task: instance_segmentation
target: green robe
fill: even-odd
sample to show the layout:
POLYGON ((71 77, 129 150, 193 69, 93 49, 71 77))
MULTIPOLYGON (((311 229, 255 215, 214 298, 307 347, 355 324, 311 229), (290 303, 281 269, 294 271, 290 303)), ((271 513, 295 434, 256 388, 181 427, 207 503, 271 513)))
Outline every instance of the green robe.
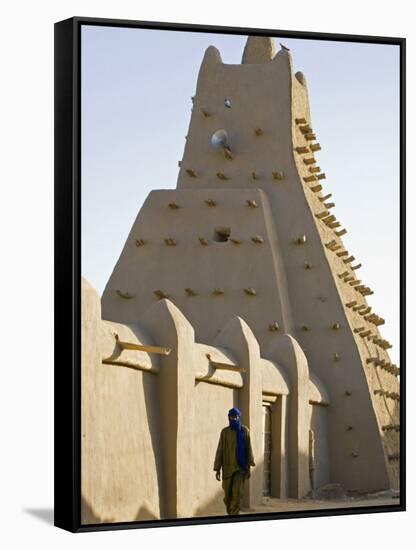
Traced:
MULTIPOLYGON (((219 440, 214 463, 214 470, 219 471, 222 467, 222 478, 225 479, 230 478, 235 471, 242 471, 237 461, 236 454, 237 447, 236 440, 236 432, 229 427, 226 427, 222 429, 219 440)), ((243 425, 242 427, 245 433, 246 453, 248 466, 255 466, 250 439, 249 429, 243 425)))

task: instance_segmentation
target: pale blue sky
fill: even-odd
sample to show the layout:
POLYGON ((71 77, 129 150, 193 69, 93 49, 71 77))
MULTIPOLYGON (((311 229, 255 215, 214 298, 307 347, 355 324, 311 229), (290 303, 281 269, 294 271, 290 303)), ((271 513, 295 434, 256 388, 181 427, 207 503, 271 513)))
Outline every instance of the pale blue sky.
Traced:
MULTIPOLYGON (((219 48, 224 63, 240 63, 246 36, 103 27, 82 26, 82 273, 101 294, 121 251, 138 211, 151 190, 175 188, 191 112, 191 97, 195 92, 197 77, 205 49, 211 44, 219 48)), ((359 273, 361 279, 376 292, 367 299, 375 312, 387 320, 380 332, 395 346, 389 352, 394 361, 399 361, 399 46, 388 45, 276 38, 277 50, 280 41, 290 47, 295 70, 301 70, 307 78, 313 126, 323 150, 316 155, 327 176, 325 189, 333 193, 336 216, 349 231, 344 240, 346 247, 363 265, 359 273)))

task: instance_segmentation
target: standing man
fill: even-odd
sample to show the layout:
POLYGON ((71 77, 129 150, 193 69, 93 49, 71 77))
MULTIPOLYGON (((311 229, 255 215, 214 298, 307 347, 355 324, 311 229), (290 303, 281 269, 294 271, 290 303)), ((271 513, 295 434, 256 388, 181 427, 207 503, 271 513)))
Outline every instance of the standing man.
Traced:
POLYGON ((237 408, 233 408, 228 412, 229 426, 222 429, 220 436, 215 458, 214 469, 216 472, 216 480, 221 481, 220 471, 222 467, 222 487, 224 491, 224 501, 228 515, 238 515, 240 510, 240 506, 244 488, 244 481, 250 477, 250 466, 255 466, 252 451, 249 432, 248 428, 240 423, 240 410, 237 408))

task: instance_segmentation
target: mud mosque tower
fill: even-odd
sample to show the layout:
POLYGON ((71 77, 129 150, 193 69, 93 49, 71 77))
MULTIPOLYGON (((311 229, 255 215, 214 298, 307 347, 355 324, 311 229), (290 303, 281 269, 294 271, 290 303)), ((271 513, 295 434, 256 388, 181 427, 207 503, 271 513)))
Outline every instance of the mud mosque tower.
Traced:
MULTIPOLYGON (((269 483, 275 496, 303 497, 310 489, 334 481, 351 490, 368 491, 399 487, 399 370, 388 357, 389 344, 379 331, 384 321, 366 300, 374 291, 358 277, 361 263, 344 245, 342 238, 348 231, 336 217, 334 198, 318 159, 321 147, 312 126, 305 75, 294 71, 290 52, 284 47, 276 54, 273 38, 248 37, 241 64, 223 64, 219 51, 211 45, 206 51, 200 68, 190 123, 175 190, 152 190, 139 212, 103 294, 101 302, 103 323, 129 327, 145 326, 149 311, 173 307, 194 332, 194 346, 204 346, 211 374, 197 377, 212 384, 223 385, 236 391, 231 402, 243 408, 246 422, 254 436, 253 444, 262 472, 253 476, 250 499, 256 499, 269 483), (274 437, 287 442, 279 451, 285 458, 269 459, 278 446, 271 440, 272 453, 264 443, 269 403, 286 393, 285 411, 281 403, 279 426, 272 429, 274 437), (247 350, 247 359, 242 361, 236 331, 251 337, 257 358, 247 350), (267 391, 267 381, 279 375, 286 391, 267 391), (240 384, 225 381, 224 376, 240 376, 240 384), (215 351, 223 356, 214 360, 215 351)), ((191 386, 187 378, 198 362, 189 345, 181 348, 189 363, 187 375, 176 373, 159 396, 161 404, 171 390, 175 396, 174 414, 160 412, 161 430, 168 430, 166 422, 173 422, 179 440, 181 434, 198 456, 198 444, 180 418, 192 405, 194 373, 191 386)), ((153 321, 148 324, 149 345, 167 345, 162 326, 153 321)), ((179 485, 160 493, 175 495, 176 508, 171 513, 181 516, 196 512, 180 510, 179 485)), ((179 442, 164 442, 165 451, 172 446, 173 460, 180 463, 179 442)), ((179 369, 161 356, 160 368, 179 369)), ((102 356, 107 366, 127 363, 110 358, 102 356)), ((161 465, 166 483, 168 467, 161 465)), ((178 483, 181 473, 179 464, 175 475, 178 483)), ((179 334, 175 343, 181 347, 179 334)))

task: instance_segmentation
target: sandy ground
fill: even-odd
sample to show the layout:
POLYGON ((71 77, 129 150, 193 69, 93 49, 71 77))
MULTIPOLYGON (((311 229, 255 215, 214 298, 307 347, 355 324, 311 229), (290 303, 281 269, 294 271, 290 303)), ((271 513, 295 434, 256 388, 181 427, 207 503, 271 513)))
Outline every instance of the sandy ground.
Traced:
POLYGON ((251 509, 242 510, 241 513, 256 513, 279 512, 291 511, 325 509, 374 506, 399 505, 400 503, 397 493, 395 495, 382 493, 377 495, 367 495, 360 497, 351 497, 337 500, 291 499, 275 499, 265 497, 262 504, 251 509))
MULTIPOLYGON (((349 496, 344 498, 327 500, 319 500, 310 498, 298 499, 280 499, 264 497, 262 503, 249 509, 245 508, 241 509, 241 514, 299 511, 318 510, 324 510, 340 508, 380 506, 400 506, 399 491, 382 491, 382 492, 357 496, 349 496)), ((210 510, 209 514, 204 514, 205 516, 210 515, 225 515, 225 507, 223 506, 210 510)))

